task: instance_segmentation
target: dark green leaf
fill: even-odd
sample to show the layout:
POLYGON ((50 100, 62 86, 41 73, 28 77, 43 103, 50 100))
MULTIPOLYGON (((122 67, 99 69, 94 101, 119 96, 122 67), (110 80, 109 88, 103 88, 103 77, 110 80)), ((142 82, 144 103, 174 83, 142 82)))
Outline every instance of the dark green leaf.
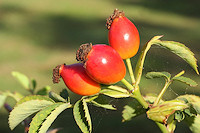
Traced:
POLYGON ((12 131, 19 123, 20 123, 26 118, 36 112, 37 112, 42 109, 50 105, 54 104, 54 100, 53 102, 50 98, 39 96, 28 96, 22 99, 15 105, 14 109, 10 112, 9 119, 9 125, 12 131))
POLYGON ((30 86, 30 82, 27 76, 19 72, 13 71, 12 74, 12 76, 16 78, 22 85, 25 89, 31 89, 29 88, 30 86))
POLYGON ((178 42, 170 41, 157 41, 157 43, 155 43, 155 44, 165 48, 169 50, 177 55, 187 62, 196 72, 198 75, 199 73, 197 67, 198 67, 197 64, 197 60, 194 56, 194 53, 187 47, 183 44, 178 42))
POLYGON ((60 93, 60 96, 63 98, 69 103, 70 101, 69 93, 68 93, 67 89, 63 89, 60 93))
POLYGON ((133 118, 141 114, 145 113, 145 110, 134 98, 133 102, 131 99, 131 102, 129 104, 125 105, 123 110, 122 113, 122 122, 129 121, 133 118))
POLYGON ((194 87, 198 85, 195 81, 189 78, 182 76, 178 77, 175 77, 171 79, 182 82, 190 86, 194 87))
POLYGON ((37 85, 37 83, 35 79, 33 79, 31 80, 32 84, 32 90, 35 90, 37 85))
POLYGON ((45 87, 39 90, 36 94, 37 95, 48 95, 48 94, 51 89, 51 87, 49 86, 45 86, 45 87))
POLYGON ((169 81, 171 76, 171 74, 167 72, 149 72, 146 74, 146 78, 152 79, 153 78, 159 78, 163 77, 169 81))

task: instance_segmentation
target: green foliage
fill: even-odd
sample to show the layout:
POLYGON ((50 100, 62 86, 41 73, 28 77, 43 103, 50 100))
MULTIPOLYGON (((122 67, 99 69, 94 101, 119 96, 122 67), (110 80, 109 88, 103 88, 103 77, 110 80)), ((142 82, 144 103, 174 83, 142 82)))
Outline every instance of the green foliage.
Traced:
POLYGON ((66 100, 56 93, 51 91, 50 93, 49 91, 49 97, 55 101, 56 102, 66 102, 66 100))
POLYGON ((189 127, 192 132, 195 133, 199 133, 200 129, 200 125, 199 127, 200 123, 200 115, 198 114, 197 116, 187 117, 185 121, 189 127))
POLYGON ((169 116, 173 114, 176 111, 180 111, 178 110, 182 111, 187 108, 190 107, 182 101, 180 100, 173 100, 171 101, 166 101, 161 103, 156 106, 154 106, 151 108, 146 112, 149 119, 159 122, 163 123, 167 123, 166 122, 169 116))
POLYGON ((159 78, 164 77, 168 82, 170 80, 171 76, 171 74, 167 72, 149 72, 146 74, 146 78, 152 79, 153 78, 159 78))
POLYGON ((199 73, 197 67, 197 60, 194 56, 194 53, 187 47, 183 44, 178 42, 170 41, 159 41, 161 40, 157 41, 156 40, 155 44, 167 49, 174 53, 180 57, 184 60, 195 70, 198 75, 199 73))
POLYGON ((74 118, 77 124, 83 133, 90 133, 92 132, 92 128, 91 119, 89 114, 89 110, 88 109, 87 104, 84 99, 80 99, 82 100, 77 101, 74 106, 73 111, 74 118))
POLYGON ((12 131, 19 123, 20 123, 29 116, 36 112, 37 112, 42 109, 50 105, 54 104, 54 102, 50 99, 46 97, 40 96, 28 96, 22 99, 15 105, 14 109, 10 112, 9 119, 9 125, 12 131))
POLYGON ((0 110, 1 108, 4 104, 5 100, 6 100, 7 96, 0 94, 0 110))
POLYGON ((196 87, 198 84, 193 80, 189 78, 182 76, 178 76, 180 77, 175 77, 171 79, 174 80, 182 82, 192 87, 196 87))
POLYGON ((123 98, 130 97, 130 93, 125 89, 121 87, 117 86, 109 86, 106 88, 101 90, 100 93, 101 94, 107 95, 107 96, 115 98, 123 98))
MULTIPOLYGON (((56 104, 49 106, 51 107, 46 107, 50 109, 49 112, 47 108, 46 112, 43 112, 39 115, 38 115, 36 119, 40 120, 41 118, 41 116, 45 115, 43 114, 48 114, 48 115, 45 119, 41 124, 39 127, 40 127, 39 129, 39 133, 43 133, 47 132, 48 129, 60 113, 64 111, 66 109, 71 107, 71 105, 67 103, 54 103, 56 104), (55 106, 53 108, 54 108, 53 111, 51 106, 55 106)), ((33 120, 35 118, 34 116, 33 120)))
POLYGON ((37 91, 36 95, 48 95, 50 90, 51 90, 51 87, 50 86, 46 86, 44 87, 38 91, 37 91))
POLYGON ((19 72, 15 71, 13 71, 12 74, 22 85, 25 89, 29 89, 30 87, 30 83, 29 78, 25 75, 19 72))
POLYGON ((145 109, 144 109, 139 102, 134 99, 135 100, 131 100, 128 104, 123 107, 122 116, 122 122, 129 121, 133 118, 141 114, 145 113, 145 109))
POLYGON ((99 96, 89 102, 91 103, 95 106, 103 108, 112 110, 116 110, 115 106, 114 108, 113 105, 110 105, 110 101, 104 96, 100 95, 99 96))

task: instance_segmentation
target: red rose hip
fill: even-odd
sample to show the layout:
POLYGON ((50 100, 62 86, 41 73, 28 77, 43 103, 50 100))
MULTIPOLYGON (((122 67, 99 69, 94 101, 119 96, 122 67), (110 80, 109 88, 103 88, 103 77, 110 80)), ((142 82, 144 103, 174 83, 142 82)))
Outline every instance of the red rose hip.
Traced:
POLYGON ((139 48, 140 40, 139 33, 136 27, 135 26, 129 19, 125 17, 124 12, 121 12, 117 9, 115 9, 114 12, 107 20, 106 26, 109 31, 108 36, 109 43, 120 55, 123 59, 125 59, 133 57, 137 52, 139 48))
POLYGON ((55 83, 59 83, 59 79, 61 76, 65 84, 68 88, 70 90, 75 93, 79 95, 92 95, 98 93, 100 90, 100 84, 90 78, 87 74, 83 66, 83 64, 79 63, 70 65, 61 64, 63 65, 58 65, 53 71, 53 82, 55 83))
POLYGON ((103 44, 98 44, 94 45, 87 43, 89 44, 84 44, 80 46, 79 50, 77 52, 77 60, 82 62, 83 63, 87 73, 91 78, 98 82, 102 84, 112 84, 117 82, 123 79, 126 73, 126 68, 124 63, 122 59, 118 53, 110 46, 103 44))

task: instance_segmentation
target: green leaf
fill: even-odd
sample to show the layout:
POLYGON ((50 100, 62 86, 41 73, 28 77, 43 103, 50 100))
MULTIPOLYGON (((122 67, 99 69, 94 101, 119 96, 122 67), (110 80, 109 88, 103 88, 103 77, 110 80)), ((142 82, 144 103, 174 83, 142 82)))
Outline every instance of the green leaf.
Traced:
POLYGON ((6 95, 1 95, 0 93, 0 110, 2 106, 3 106, 5 101, 7 97, 6 95))
POLYGON ((123 88, 119 86, 114 85, 116 86, 113 85, 111 85, 107 87, 108 89, 120 92, 125 93, 129 94, 128 93, 130 92, 126 91, 128 90, 123 88))
POLYGON ((130 97, 130 94, 129 94, 122 92, 114 90, 106 89, 102 89, 100 92, 100 94, 102 94, 106 95, 110 97, 117 98, 123 98, 130 97))
POLYGON ((174 116, 175 117, 173 113, 172 115, 170 115, 167 121, 167 126, 166 126, 168 130, 170 133, 174 133, 176 126, 176 120, 174 120, 174 116))
POLYGON ((60 96, 63 98, 69 103, 70 101, 69 93, 68 93, 67 89, 63 89, 60 93, 60 96))
POLYGON ((128 104, 124 106, 122 113, 122 122, 129 121, 133 118, 141 114, 145 113, 145 109, 134 99, 133 101, 131 100, 132 101, 128 104))
POLYGON ((46 119, 52 112, 53 110, 63 104, 61 103, 56 103, 54 104, 53 104, 49 106, 46 107, 37 113, 33 118, 30 124, 29 133, 34 133, 38 132, 42 124, 46 119))
POLYGON ((198 85, 195 81, 189 78, 182 76, 178 76, 180 77, 175 77, 171 79, 182 82, 192 87, 194 87, 198 85))
POLYGON ((175 114, 175 119, 179 122, 183 120, 184 120, 185 116, 184 112, 180 111, 176 111, 175 114))
POLYGON ((150 109, 146 112, 149 119, 151 119, 151 120, 163 123, 167 124, 166 123, 166 122, 169 116, 173 114, 176 111, 181 110, 181 111, 189 107, 189 106, 182 101, 180 100, 173 100, 171 101, 167 101, 157 105, 158 106, 155 106, 150 109))
POLYGON ((16 105, 18 105, 31 100, 45 100, 53 103, 55 102, 51 99, 45 96, 37 95, 29 95, 31 96, 27 96, 22 99, 19 101, 18 101, 16 105))
POLYGON ((193 109, 199 114, 200 114, 200 97, 199 96, 191 95, 183 95, 176 98, 179 100, 183 100, 186 104, 187 102, 188 106, 192 106, 193 109))
POLYGON ((93 98, 88 99, 91 101, 88 102, 90 102, 94 105, 98 107, 102 107, 103 108, 112 110, 116 110, 117 109, 112 106, 114 105, 110 105, 110 102, 107 97, 103 95, 99 95, 98 97, 93 97, 96 99, 90 100, 91 99, 93 98))
MULTIPOLYGON (((154 94, 150 93, 148 95, 147 93, 144 97, 145 101, 146 101, 150 104, 153 104, 155 100, 156 100, 158 96, 154 94)), ((165 102, 161 99, 159 103, 165 102)))
POLYGON ((189 117, 188 118, 187 116, 185 120, 190 129, 193 133, 199 133, 200 129, 200 125, 199 127, 200 123, 200 115, 195 116, 189 117))
POLYGON ((18 101, 24 97, 21 93, 15 92, 6 91, 6 92, 1 93, 6 96, 12 97, 14 100, 18 101))
POLYGON ((52 92, 49 92, 49 97, 55 101, 58 102, 66 102, 66 100, 62 97, 54 92, 50 91, 52 92))
POLYGON ((32 90, 35 90, 37 85, 37 83, 35 79, 33 79, 31 80, 32 84, 32 90))
POLYGON ((153 78, 159 78, 164 77, 168 82, 170 80, 171 74, 167 72, 149 72, 146 74, 146 78, 152 79, 153 78))
POLYGON ((88 108, 86 103, 84 99, 77 101, 74 106, 73 110, 74 118, 77 124, 83 133, 91 133, 92 131, 92 127, 91 120, 88 108))
POLYGON ((25 89, 31 89, 29 88, 30 86, 30 82, 27 76, 19 72, 13 71, 12 74, 12 76, 16 78, 22 85, 25 89))
POLYGON ((135 85, 137 86, 140 82, 143 70, 144 63, 146 56, 147 53, 151 47, 154 43, 156 41, 162 37, 163 36, 156 36, 154 37, 147 43, 143 46, 141 53, 137 62, 134 74, 136 78, 136 80, 135 85))
POLYGON ((195 70, 198 75, 199 73, 197 67, 198 67, 197 64, 197 60, 194 56, 194 53, 187 47, 183 44, 178 42, 170 41, 157 41, 157 43, 155 43, 155 44, 167 49, 174 53, 180 57, 184 60, 195 70))
POLYGON ((29 116, 36 112, 37 112, 42 109, 50 105, 54 104, 54 101, 49 98, 40 96, 28 96, 22 99, 15 105, 14 109, 10 112, 9 119, 9 125, 12 131, 19 123, 20 123, 29 116))
POLYGON ((36 94, 37 95, 48 95, 48 94, 51 89, 51 87, 49 86, 45 86, 45 87, 39 90, 36 94))

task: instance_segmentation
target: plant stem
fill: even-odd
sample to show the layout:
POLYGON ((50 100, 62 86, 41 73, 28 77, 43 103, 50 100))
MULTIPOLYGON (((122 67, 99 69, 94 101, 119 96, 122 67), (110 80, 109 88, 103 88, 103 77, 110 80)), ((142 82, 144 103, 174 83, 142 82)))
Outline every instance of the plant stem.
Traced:
POLYGON ((154 106, 156 106, 160 101, 167 89, 171 83, 171 81, 167 81, 164 86, 160 93, 156 99, 153 105, 154 106))
POLYGON ((166 126, 158 122, 155 122, 162 132, 163 133, 169 133, 169 132, 166 126))
POLYGON ((148 103, 146 102, 140 92, 139 86, 137 86, 133 92, 133 94, 132 98, 133 96, 136 100, 137 98, 137 101, 144 107, 142 108, 148 109, 149 107, 148 103))
POLYGON ((131 78, 132 84, 135 84, 135 78, 133 72, 132 65, 129 57, 128 59, 127 57, 126 62, 129 72, 131 78))
POLYGON ((133 92, 134 88, 127 80, 123 78, 121 81, 131 92, 132 90, 133 92))

